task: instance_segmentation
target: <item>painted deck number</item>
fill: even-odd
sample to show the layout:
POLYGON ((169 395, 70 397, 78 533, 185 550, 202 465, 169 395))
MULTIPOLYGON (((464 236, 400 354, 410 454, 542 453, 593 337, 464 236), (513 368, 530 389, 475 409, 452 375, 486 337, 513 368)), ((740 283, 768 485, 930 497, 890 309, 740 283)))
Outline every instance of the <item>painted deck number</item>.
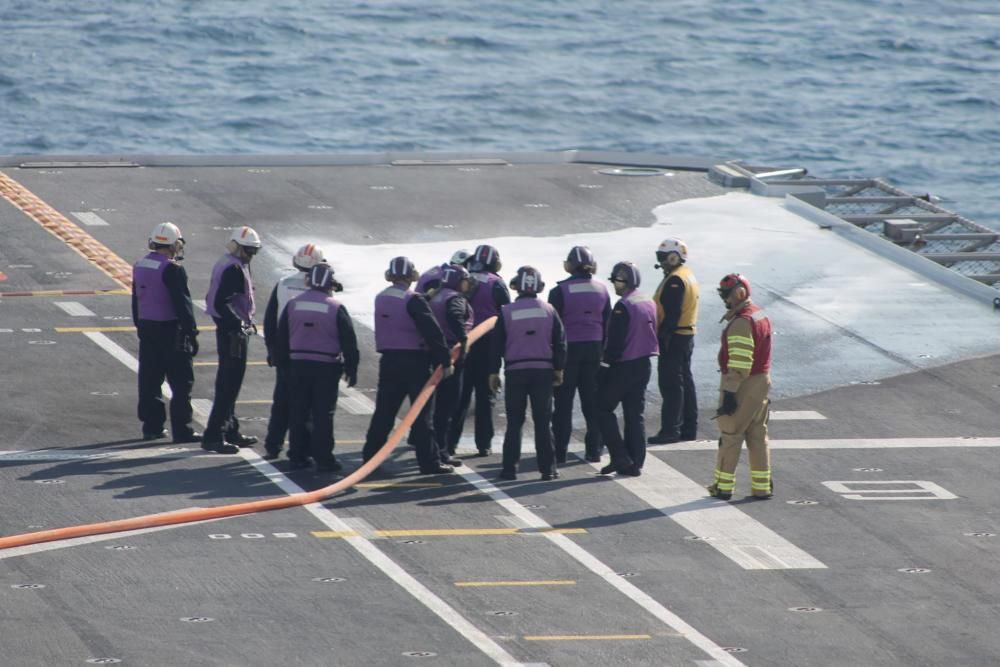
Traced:
POLYGON ((878 481, 867 480, 863 481, 823 481, 823 485, 847 499, 860 500, 910 500, 933 499, 954 499, 958 497, 937 484, 928 481, 918 480, 900 480, 878 481))

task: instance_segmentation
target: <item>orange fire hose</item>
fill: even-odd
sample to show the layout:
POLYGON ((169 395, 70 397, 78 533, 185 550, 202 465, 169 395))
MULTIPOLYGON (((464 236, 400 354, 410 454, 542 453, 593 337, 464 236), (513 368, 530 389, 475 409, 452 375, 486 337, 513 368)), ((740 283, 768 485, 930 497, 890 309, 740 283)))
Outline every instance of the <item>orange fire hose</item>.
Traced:
MULTIPOLYGON (((242 515, 303 505, 324 500, 359 483, 387 458, 412 425, 441 380, 442 370, 438 366, 402 420, 391 433, 386 442, 372 458, 346 477, 332 484, 314 491, 269 499, 208 508, 196 508, 119 520, 87 524, 14 535, 0 538, 0 549, 4 549, 53 541, 161 526, 173 525, 242 515)), ((494 327, 496 318, 492 317, 477 325, 469 334, 467 344, 471 345, 494 327)), ((459 352, 457 346, 452 351, 452 359, 457 360, 459 352)))

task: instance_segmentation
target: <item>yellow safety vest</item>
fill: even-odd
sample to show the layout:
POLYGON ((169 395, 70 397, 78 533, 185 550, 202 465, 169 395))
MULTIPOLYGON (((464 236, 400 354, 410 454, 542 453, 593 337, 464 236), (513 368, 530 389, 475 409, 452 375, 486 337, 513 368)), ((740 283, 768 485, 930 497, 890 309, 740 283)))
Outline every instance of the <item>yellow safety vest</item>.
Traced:
POLYGON ((657 311, 657 329, 661 324, 665 315, 661 301, 661 295, 667 281, 671 278, 676 277, 680 279, 684 286, 684 294, 680 317, 677 324, 677 328, 673 333, 680 335, 694 335, 696 331, 696 325, 698 314, 699 286, 692 272, 687 266, 682 264, 676 268, 662 280, 654 295, 657 311))

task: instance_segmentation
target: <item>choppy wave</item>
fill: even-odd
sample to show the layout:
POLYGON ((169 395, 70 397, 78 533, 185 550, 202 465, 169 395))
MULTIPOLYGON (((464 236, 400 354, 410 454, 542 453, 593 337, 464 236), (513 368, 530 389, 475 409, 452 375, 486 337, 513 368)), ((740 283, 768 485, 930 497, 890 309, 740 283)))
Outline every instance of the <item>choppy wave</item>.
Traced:
POLYGON ((554 0, 544 3, 459 3, 452 0, 387 0, 347 3, 229 0, 206 3, 172 0, 149 3, 77 3, 70 12, 58 4, 11 0, 0 4, 0 153, 242 153, 375 152, 391 150, 510 151, 578 148, 697 154, 783 165, 800 165, 829 176, 880 175, 910 190, 943 195, 964 215, 1000 227, 1000 190, 990 185, 999 172, 1000 6, 993 0, 955 0, 946 9, 931 0, 873 3, 856 0, 817 0, 806 4, 737 0, 720 5, 699 0, 607 2, 600 0, 554 0))

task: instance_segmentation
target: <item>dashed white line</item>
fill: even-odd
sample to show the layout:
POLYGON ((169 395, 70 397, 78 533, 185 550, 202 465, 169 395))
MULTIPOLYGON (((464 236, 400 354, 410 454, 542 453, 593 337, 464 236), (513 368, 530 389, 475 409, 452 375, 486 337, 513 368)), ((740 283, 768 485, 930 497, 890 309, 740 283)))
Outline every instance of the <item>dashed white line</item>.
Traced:
POLYGON ((107 222, 94 212, 71 212, 72 215, 85 225, 90 226, 109 226, 109 223, 107 222))
POLYGON ((55 305, 71 316, 78 317, 92 317, 97 315, 82 304, 77 302, 55 302, 55 305))
POLYGON ((818 412, 809 410, 791 411, 782 411, 774 410, 770 412, 770 420, 826 420, 827 418, 818 412))

